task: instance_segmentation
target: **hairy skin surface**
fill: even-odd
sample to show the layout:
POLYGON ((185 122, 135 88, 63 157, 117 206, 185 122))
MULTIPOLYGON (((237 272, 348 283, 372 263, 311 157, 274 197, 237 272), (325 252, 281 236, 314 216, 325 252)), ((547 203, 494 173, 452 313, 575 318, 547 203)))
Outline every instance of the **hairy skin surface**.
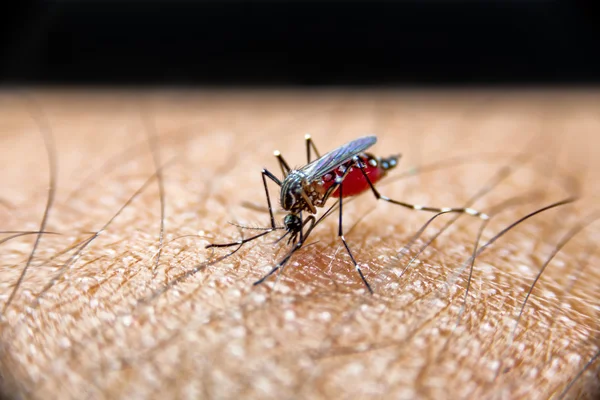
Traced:
MULTIPOLYGON (((55 190, 44 231, 58 234, 42 234, 20 285, 11 297, 36 240, 35 233, 0 242, 1 384, 6 396, 33 398, 395 398, 554 399, 600 349, 600 267, 598 210, 600 95, 596 92, 543 91, 265 92, 102 92, 94 93, 10 92, 0 93, 1 227, 0 241, 19 232, 38 231, 48 199, 49 165, 44 142, 44 123, 52 129, 49 144, 57 166, 55 190), (296 253, 273 289, 274 278, 259 287, 251 286, 287 253, 285 243, 273 245, 281 231, 247 244, 222 262, 212 262, 235 249, 205 249, 206 244, 232 242, 256 233, 226 223, 267 228, 268 214, 242 206, 247 201, 263 208, 266 203, 259 171, 264 167, 281 176, 273 151, 278 148, 292 166, 306 163, 304 135, 310 132, 321 154, 366 133, 378 135, 379 142, 368 151, 381 156, 403 153, 399 167, 377 186, 381 193, 395 199, 429 206, 472 207, 493 215, 482 234, 479 247, 520 217, 576 194, 579 200, 533 215, 477 255, 470 290, 462 313, 471 257, 481 220, 461 215, 402 272, 422 247, 456 216, 452 214, 437 217, 407 251, 402 249, 432 215, 377 201, 369 192, 344 205, 344 234, 376 294, 368 295, 337 235, 337 212, 316 228, 305 247, 296 253), (536 275, 556 250, 530 294, 521 317, 519 313, 536 275), (468 200, 487 187, 487 192, 471 205, 468 200)), ((567 393, 566 398, 592 398, 598 394, 599 362, 594 362, 567 393)))

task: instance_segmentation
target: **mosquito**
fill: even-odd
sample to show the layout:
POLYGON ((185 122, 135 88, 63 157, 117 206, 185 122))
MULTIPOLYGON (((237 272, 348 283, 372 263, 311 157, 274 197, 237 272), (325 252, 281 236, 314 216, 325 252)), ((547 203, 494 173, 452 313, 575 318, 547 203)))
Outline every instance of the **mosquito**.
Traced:
POLYGON ((277 243, 289 235, 288 244, 293 243, 292 249, 271 271, 253 284, 261 284, 278 270, 282 270, 295 251, 301 248, 316 225, 331 212, 337 204, 339 211, 338 234, 356 270, 367 289, 373 295, 373 291, 351 251, 343 233, 343 199, 363 193, 370 190, 377 199, 414 210, 438 213, 464 213, 485 220, 489 219, 488 215, 471 208, 440 208, 411 204, 389 198, 381 194, 374 185, 388 174, 390 170, 396 167, 401 155, 393 155, 386 158, 378 157, 365 152, 378 141, 376 136, 361 137, 339 147, 321 156, 318 151, 310 135, 305 135, 307 162, 305 166, 295 169, 291 168, 278 150, 273 153, 277 159, 284 178, 280 179, 266 169, 261 171, 271 225, 267 228, 250 228, 264 231, 257 235, 231 243, 209 244, 205 248, 239 246, 278 230, 286 230, 285 234, 276 241, 277 243), (267 183, 267 178, 280 187, 280 205, 287 213, 283 220, 283 228, 276 225, 270 196, 267 183), (325 206, 329 198, 337 198, 339 203, 333 205, 318 221, 315 217, 317 209, 325 206), (311 150, 317 158, 311 161, 311 150), (304 212, 310 215, 303 220, 304 212))

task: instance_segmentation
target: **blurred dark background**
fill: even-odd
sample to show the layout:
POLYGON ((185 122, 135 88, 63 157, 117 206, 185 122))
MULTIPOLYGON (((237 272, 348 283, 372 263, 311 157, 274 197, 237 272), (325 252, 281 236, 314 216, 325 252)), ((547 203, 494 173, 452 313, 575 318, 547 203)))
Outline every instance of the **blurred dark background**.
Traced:
POLYGON ((593 1, 474 0, 470 1, 229 1, 135 1, 82 0, 78 1, 13 2, 14 9, 2 14, 0 81, 4 84, 168 85, 340 85, 541 84, 584 84, 600 82, 600 35, 599 4, 593 1))

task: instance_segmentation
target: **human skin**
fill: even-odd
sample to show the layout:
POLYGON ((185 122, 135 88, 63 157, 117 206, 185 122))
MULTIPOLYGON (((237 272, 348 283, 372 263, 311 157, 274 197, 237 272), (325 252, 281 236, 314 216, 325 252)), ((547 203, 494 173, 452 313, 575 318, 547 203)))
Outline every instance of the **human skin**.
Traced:
MULTIPOLYGON (((28 266, 37 234, 20 236, 0 244, 0 300, 2 324, 0 371, 4 395, 29 398, 461 398, 556 398, 599 350, 599 227, 597 221, 599 93, 588 91, 269 91, 125 91, 94 91, 4 91, 0 96, 1 181, 0 216, 2 231, 39 231, 45 210, 48 218, 39 242, 28 266), (382 194, 407 202, 440 207, 469 206, 492 215, 477 248, 518 219, 567 198, 578 200, 543 211, 507 231, 476 257, 469 295, 464 303, 471 256, 481 220, 465 214, 433 241, 402 274, 410 259, 455 215, 440 215, 406 252, 401 250, 432 215, 377 201, 369 191, 344 204, 343 232, 375 293, 369 295, 338 238, 338 213, 321 222, 279 276, 253 287, 289 250, 279 231, 245 245, 228 258, 228 249, 205 249, 206 244, 233 242, 257 232, 230 225, 228 220, 249 227, 269 227, 269 214, 257 209, 266 205, 260 172, 263 167, 281 176, 273 151, 278 148, 292 167, 306 163, 304 135, 310 132, 321 154, 362 135, 376 134, 379 142, 368 151, 381 157, 402 153, 400 164, 377 186, 382 194), (49 180, 48 150, 55 161, 55 195, 47 209, 49 180), (538 272, 555 251, 528 298, 521 316, 519 312, 538 272), (468 200, 487 187, 485 193, 472 204, 468 200), (15 286, 27 265, 21 284, 15 286)), ((591 398, 598 393, 598 361, 579 378, 565 396, 591 398)), ((278 188, 272 186, 273 205, 278 208, 278 188)), ((275 214, 278 225, 285 214, 275 214)))

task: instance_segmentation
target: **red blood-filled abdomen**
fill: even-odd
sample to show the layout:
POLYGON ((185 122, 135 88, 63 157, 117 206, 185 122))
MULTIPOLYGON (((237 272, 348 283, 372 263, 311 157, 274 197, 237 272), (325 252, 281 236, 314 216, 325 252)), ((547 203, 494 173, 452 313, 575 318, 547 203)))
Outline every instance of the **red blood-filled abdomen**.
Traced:
MULTIPOLYGON (((353 166, 343 182, 343 188, 342 192, 344 198, 357 195, 370 189, 369 185, 363 174, 359 168, 353 166)), ((386 171, 378 165, 374 166, 370 165, 367 157, 361 157, 365 166, 365 171, 373 185, 385 175, 386 171)), ((323 178, 324 182, 323 188, 326 189, 333 185, 335 176, 342 176, 343 172, 339 170, 335 170, 330 174, 328 174, 323 178)), ((330 196, 338 198, 340 191, 337 189, 330 196)))

